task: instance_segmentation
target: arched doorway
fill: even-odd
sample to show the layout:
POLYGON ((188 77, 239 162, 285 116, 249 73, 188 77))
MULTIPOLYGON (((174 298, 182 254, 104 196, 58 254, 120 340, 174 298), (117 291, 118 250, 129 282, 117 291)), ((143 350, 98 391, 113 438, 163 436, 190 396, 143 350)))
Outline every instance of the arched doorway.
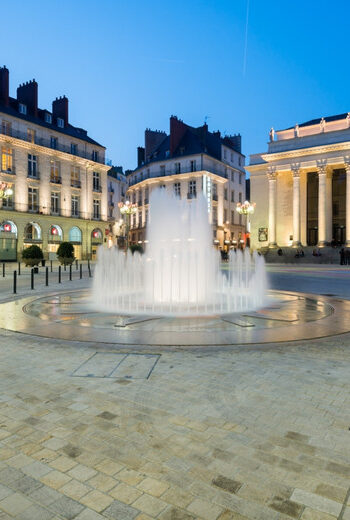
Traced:
POLYGON ((58 225, 51 225, 49 229, 48 236, 48 252, 49 260, 56 260, 57 258, 57 250, 59 246, 63 239, 63 233, 62 228, 58 225))
POLYGON ((42 242, 42 233, 40 225, 34 222, 30 222, 25 226, 24 233, 24 242, 29 244, 30 245, 33 243, 42 242))
POLYGON ((79 227, 75 226, 74 226, 70 229, 69 234, 69 242, 71 242, 74 248, 74 255, 76 259, 81 260, 82 256, 82 233, 79 227))
POLYGON ((102 232, 99 228, 95 228, 91 233, 91 254, 92 260, 96 260, 97 254, 97 250, 100 245, 102 245, 103 241, 103 236, 102 232))
POLYGON ((17 235, 18 231, 15 223, 11 221, 3 221, 0 225, 0 261, 6 262, 7 261, 17 261, 17 235))

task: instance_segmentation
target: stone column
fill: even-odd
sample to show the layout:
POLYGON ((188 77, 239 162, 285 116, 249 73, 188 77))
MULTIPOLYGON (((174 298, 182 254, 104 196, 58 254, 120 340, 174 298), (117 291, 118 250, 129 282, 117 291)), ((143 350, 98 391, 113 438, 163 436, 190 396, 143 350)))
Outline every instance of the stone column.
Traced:
POLYGON ((292 165, 293 185, 293 242, 292 247, 298 247, 301 245, 300 238, 300 169, 299 165, 292 165))
POLYGON ((276 184, 277 174, 275 169, 269 168, 268 175, 267 173, 268 178, 269 188, 269 208, 268 229, 269 243, 269 247, 272 248, 277 246, 276 237, 276 184))
POLYGON ((318 168, 319 190, 318 197, 318 243, 319 247, 323 247, 327 244, 326 237, 326 216, 327 212, 326 203, 326 165, 319 165, 318 168))
POLYGON ((349 157, 345 159, 346 179, 346 246, 350 248, 350 157, 349 157))

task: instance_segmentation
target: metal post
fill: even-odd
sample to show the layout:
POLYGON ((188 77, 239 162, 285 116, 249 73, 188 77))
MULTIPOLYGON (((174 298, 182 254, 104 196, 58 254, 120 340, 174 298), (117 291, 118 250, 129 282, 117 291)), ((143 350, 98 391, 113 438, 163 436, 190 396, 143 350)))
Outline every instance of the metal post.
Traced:
POLYGON ((88 263, 88 266, 89 276, 91 279, 92 274, 91 276, 91 270, 90 263, 88 263))
POLYGON ((5 277, 5 263, 3 263, 2 276, 5 277))
POLYGON ((46 273, 45 285, 48 286, 49 284, 49 269, 47 266, 46 268, 45 275, 46 273))
POLYGON ((16 294, 17 292, 17 274, 16 269, 13 273, 13 293, 16 294))
POLYGON ((80 262, 80 279, 82 279, 82 265, 80 262))
POLYGON ((58 283, 61 283, 61 265, 59 265, 58 270, 58 283))
POLYGON ((66 271, 66 264, 64 264, 64 271, 66 271))
POLYGON ((31 290, 34 290, 34 268, 31 268, 31 290))
POLYGON ((18 275, 21 275, 21 264, 22 263, 18 262, 18 275))
POLYGON ((76 260, 75 264, 76 262, 76 270, 78 270, 78 260, 76 260))
POLYGON ((50 261, 50 272, 54 271, 53 270, 53 263, 51 259, 50 261))
POLYGON ((69 280, 72 281, 72 264, 70 264, 69 267, 69 280))

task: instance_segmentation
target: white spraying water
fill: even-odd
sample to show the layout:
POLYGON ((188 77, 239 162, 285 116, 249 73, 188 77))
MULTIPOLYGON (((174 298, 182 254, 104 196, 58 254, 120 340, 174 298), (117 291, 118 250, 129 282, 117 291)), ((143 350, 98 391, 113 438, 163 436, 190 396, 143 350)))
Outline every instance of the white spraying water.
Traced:
POLYGON ((267 285, 264 259, 255 253, 251 255, 249 250, 231 252, 229 261, 222 270, 220 253, 212 247, 212 229, 208 221, 207 202, 203 196, 190 201, 182 200, 168 194, 165 189, 153 190, 150 201, 150 220, 147 226, 147 247, 144 255, 127 253, 114 248, 106 249, 100 247, 94 276, 93 291, 94 306, 100 310, 122 314, 151 314, 171 316, 200 316, 248 311, 261 307, 265 302, 267 285))

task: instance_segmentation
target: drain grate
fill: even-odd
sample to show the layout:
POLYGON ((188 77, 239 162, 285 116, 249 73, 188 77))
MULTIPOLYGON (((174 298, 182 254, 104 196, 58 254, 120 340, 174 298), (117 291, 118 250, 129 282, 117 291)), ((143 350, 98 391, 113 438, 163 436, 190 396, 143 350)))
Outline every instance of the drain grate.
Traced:
POLYGON ((106 353, 96 352, 79 366, 71 375, 75 377, 106 378, 141 379, 148 379, 153 371, 160 357, 160 354, 141 354, 135 353, 121 354, 105 352, 106 353))

